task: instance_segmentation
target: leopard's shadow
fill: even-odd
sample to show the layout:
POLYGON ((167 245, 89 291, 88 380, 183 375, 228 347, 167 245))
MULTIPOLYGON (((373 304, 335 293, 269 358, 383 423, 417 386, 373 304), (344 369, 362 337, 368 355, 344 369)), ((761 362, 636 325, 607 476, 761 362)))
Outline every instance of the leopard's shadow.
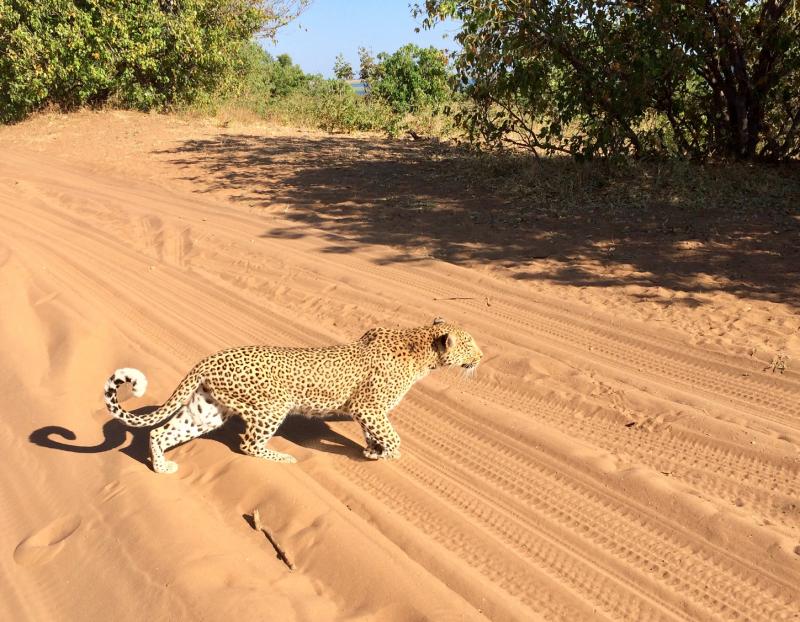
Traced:
MULTIPOLYGON (((149 428, 132 428, 124 425, 120 420, 111 419, 104 424, 102 429, 103 439, 99 444, 87 446, 64 443, 54 437, 58 437, 72 441, 76 440, 76 435, 72 430, 59 426, 45 426, 33 431, 29 436, 29 442, 42 447, 75 453, 99 453, 109 451, 120 447, 126 442, 128 433, 132 435, 132 441, 125 447, 120 450, 135 460, 147 464, 149 455, 149 448, 148 444, 149 428)), ((157 409, 153 406, 136 409, 132 412, 137 415, 146 415, 157 409)))
MULTIPOLYGON (((29 442, 42 447, 75 453, 99 453, 116 449, 125 444, 129 432, 132 436, 131 442, 119 451, 144 464, 149 464, 149 428, 132 428, 115 419, 110 419, 102 427, 103 439, 99 444, 86 446, 61 442, 57 437, 71 441, 76 440, 76 435, 72 430, 59 426, 45 426, 33 431, 29 436, 29 442)), ((320 451, 339 454, 357 460, 364 460, 360 445, 333 430, 327 425, 326 420, 350 420, 350 417, 317 418, 311 419, 299 416, 289 416, 277 431, 278 435, 298 445, 320 451)), ((226 445, 232 452, 241 453, 240 440, 245 428, 244 423, 239 417, 233 417, 221 427, 204 436, 226 445)), ((156 406, 138 408, 132 412, 137 415, 145 415, 154 411, 156 406)))
MULTIPOLYGON (((331 429, 328 425, 327 421, 353 421, 349 416, 337 415, 310 418, 299 415, 288 415, 276 432, 276 436, 281 437, 297 445, 313 450, 346 456, 354 460, 365 460, 362 453, 362 447, 350 439, 331 429)), ((240 449, 241 436, 245 433, 245 422, 238 417, 232 417, 223 426, 203 436, 222 443, 237 453, 242 453, 240 449)))
POLYGON ((279 428, 276 434, 300 446, 317 451, 342 455, 356 461, 363 461, 367 460, 363 455, 363 447, 349 438, 335 431, 328 425, 328 421, 344 421, 353 422, 352 418, 346 415, 332 415, 310 418, 299 415, 289 415, 279 428))

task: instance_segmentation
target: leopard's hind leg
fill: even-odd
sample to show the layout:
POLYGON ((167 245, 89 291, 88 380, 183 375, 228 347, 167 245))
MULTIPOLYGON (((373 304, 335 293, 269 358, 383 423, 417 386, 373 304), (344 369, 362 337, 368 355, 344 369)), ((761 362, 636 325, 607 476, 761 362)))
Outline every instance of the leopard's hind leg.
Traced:
POLYGON ((218 404, 201 386, 192 397, 189 402, 181 408, 180 412, 165 424, 151 431, 150 436, 150 444, 152 467, 157 473, 175 473, 179 467, 176 463, 165 458, 164 452, 172 447, 202 435, 221 426, 225 420, 225 409, 218 404))
POLYGON ((272 461, 288 463, 295 463, 296 459, 291 455, 268 448, 267 444, 286 417, 290 409, 288 405, 277 404, 265 399, 248 398, 247 401, 241 399, 225 397, 225 404, 242 417, 246 424, 246 428, 241 445, 242 451, 249 455, 272 461))

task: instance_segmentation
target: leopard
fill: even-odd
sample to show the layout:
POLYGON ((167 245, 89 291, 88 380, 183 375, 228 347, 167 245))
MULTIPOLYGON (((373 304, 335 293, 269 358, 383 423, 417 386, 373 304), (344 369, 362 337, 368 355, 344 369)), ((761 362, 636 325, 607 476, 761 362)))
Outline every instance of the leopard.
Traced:
POLYGON ((141 397, 147 389, 147 377, 136 368, 119 368, 109 377, 104 388, 105 404, 110 415, 133 428, 149 427, 150 466, 156 473, 175 473, 179 466, 164 456, 167 450, 219 428, 232 417, 239 416, 245 424, 240 446, 244 454, 282 463, 296 463, 294 456, 266 447, 286 416, 293 414, 315 417, 339 414, 348 416, 360 425, 365 440, 364 457, 371 460, 400 459, 400 439, 388 417, 414 384, 439 367, 461 367, 466 375, 473 375, 484 355, 471 335, 459 326, 437 317, 432 324, 405 329, 371 328, 358 339, 349 343, 318 347, 296 347, 253 345, 225 349, 203 359, 190 370, 167 400, 158 408, 148 413, 135 413, 121 408, 118 399, 118 389, 127 382, 134 396, 141 397))

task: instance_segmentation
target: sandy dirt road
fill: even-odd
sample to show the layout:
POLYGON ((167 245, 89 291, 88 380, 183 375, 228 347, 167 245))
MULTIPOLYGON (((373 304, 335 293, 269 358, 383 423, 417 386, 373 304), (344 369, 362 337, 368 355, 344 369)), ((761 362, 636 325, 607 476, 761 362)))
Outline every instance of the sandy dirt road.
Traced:
MULTIPOLYGON (((287 204, 272 210, 249 208, 231 188, 211 189, 203 166, 175 168, 175 157, 162 151, 196 135, 219 131, 139 116, 106 114, 35 122, 6 130, 0 157, 0 392, 3 406, 0 418, 0 620, 434 620, 800 620, 800 378, 790 365, 784 374, 764 370, 764 362, 696 339, 702 308, 653 319, 615 290, 575 296, 565 286, 511 278, 500 269, 445 261, 422 253, 398 262, 398 247, 358 241, 323 225, 287 220, 287 204), (460 323, 474 335, 487 357, 473 380, 445 370, 419 383, 392 414, 404 447, 401 461, 375 463, 362 458, 359 428, 352 421, 287 420, 272 445, 298 458, 296 466, 269 463, 239 454, 237 425, 172 450, 181 470, 174 476, 155 475, 147 466, 146 434, 111 421, 102 404, 102 384, 114 368, 133 365, 148 374, 148 394, 124 403, 129 408, 159 404, 200 357, 239 344, 319 345, 352 340, 374 325, 413 327, 439 315, 460 323), (298 567, 291 573, 247 519, 255 508, 298 567)), ((718 305, 747 305, 780 318, 797 318, 792 306, 737 300, 721 292, 718 305)))

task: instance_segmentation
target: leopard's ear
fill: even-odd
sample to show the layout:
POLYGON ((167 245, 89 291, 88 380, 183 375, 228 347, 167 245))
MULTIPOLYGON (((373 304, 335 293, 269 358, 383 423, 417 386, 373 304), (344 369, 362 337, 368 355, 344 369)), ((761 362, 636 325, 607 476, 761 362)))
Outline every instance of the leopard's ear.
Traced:
POLYGON ((446 352, 452 348, 455 344, 455 339, 452 335, 448 334, 444 334, 439 336, 434 339, 433 346, 435 351, 442 353, 446 352))
POLYGON ((445 320, 441 317, 437 317, 433 319, 433 325, 436 325, 445 323, 445 320))

